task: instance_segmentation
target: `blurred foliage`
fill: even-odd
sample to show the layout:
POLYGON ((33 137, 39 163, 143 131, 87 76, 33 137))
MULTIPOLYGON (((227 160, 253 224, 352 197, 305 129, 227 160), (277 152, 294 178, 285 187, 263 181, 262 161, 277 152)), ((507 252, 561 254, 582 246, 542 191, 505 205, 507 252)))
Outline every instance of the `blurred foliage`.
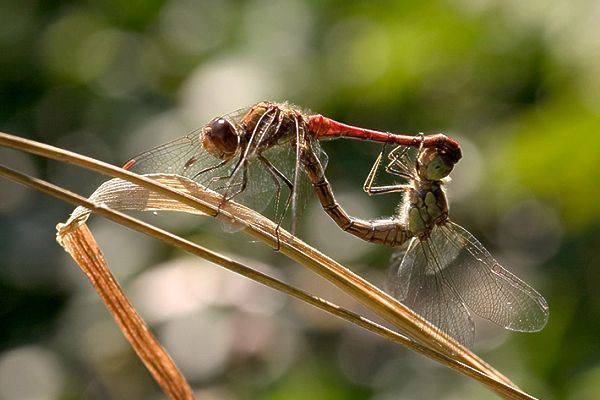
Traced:
MULTIPOLYGON (((474 233, 506 266, 545 294, 552 310, 546 330, 535 334, 504 333, 484 326, 477 350, 524 388, 545 399, 593 399, 598 391, 600 316, 598 254, 600 203, 595 197, 595 168, 600 158, 600 4, 594 0, 531 2, 480 0, 350 2, 337 0, 319 1, 230 0, 217 2, 188 0, 52 2, 27 0, 0 3, 0 130, 78 151, 119 165, 135 153, 192 130, 213 117, 264 99, 291 102, 347 123, 396 132, 445 132, 460 139, 465 153, 449 187, 453 219, 474 233)), ((464 378, 258 286, 209 265, 182 259, 180 255, 107 222, 92 222, 112 266, 202 398, 313 398, 318 399, 383 398, 493 398, 491 394, 464 378)), ((43 398, 156 398, 160 395, 87 285, 54 242, 54 223, 64 220, 72 207, 0 180, 0 399, 43 398)), ((212 222, 171 215, 157 217, 163 224, 206 245, 264 267, 338 302, 344 298, 275 253, 239 235, 225 234, 212 222)), ((392 215, 398 197, 368 198, 359 190, 380 145, 338 140, 323 146, 331 158, 327 172, 341 203, 358 217, 392 215)), ((310 199, 300 237, 380 283, 391 250, 359 242, 339 231, 310 199)), ((66 166, 0 149, 1 161, 86 194, 92 191, 103 178, 66 166)))

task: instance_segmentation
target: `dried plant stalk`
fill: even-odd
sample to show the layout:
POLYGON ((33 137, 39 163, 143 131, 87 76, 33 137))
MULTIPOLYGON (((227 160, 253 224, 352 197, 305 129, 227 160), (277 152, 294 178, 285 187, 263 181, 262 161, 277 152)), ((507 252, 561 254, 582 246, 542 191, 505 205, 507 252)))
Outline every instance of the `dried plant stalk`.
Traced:
POLYGON ((60 231, 61 246, 70 254, 87 277, 137 354, 164 392, 172 399, 194 399, 192 390, 185 378, 178 369, 166 351, 159 343, 143 320, 138 314, 123 292, 109 268, 95 240, 86 224, 74 224, 60 231))

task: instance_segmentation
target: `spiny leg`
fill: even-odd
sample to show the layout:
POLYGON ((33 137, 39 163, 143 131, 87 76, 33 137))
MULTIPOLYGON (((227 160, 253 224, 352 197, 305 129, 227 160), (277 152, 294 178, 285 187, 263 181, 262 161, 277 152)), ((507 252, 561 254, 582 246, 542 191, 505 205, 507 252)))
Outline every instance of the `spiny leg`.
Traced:
POLYGON ((268 132, 274 121, 277 117, 278 108, 275 107, 270 108, 261 115, 248 139, 241 155, 240 160, 234 169, 234 172, 239 166, 239 164, 242 159, 246 160, 250 155, 250 151, 255 151, 261 147, 261 143, 266 132, 268 132), (265 127, 261 127, 265 118, 266 118, 267 114, 273 114, 269 121, 267 122, 265 127))
POLYGON ((411 189, 411 185, 397 185, 373 186, 375 178, 383 157, 383 151, 379 153, 379 154, 363 185, 363 191, 370 195, 374 195, 381 194, 397 192, 404 192, 411 189))
POLYGON ((236 171, 232 171, 228 176, 220 176, 211 178, 209 185, 214 182, 221 180, 229 179, 233 180, 237 174, 241 171, 242 177, 241 182, 237 183, 227 186, 227 185, 220 188, 216 188, 217 191, 221 189, 228 189, 222 194, 222 199, 218 209, 219 212, 221 208, 227 201, 232 199, 241 193, 246 189, 247 183, 247 162, 243 161, 245 162, 239 163, 240 167, 236 171), (227 193, 228 190, 239 186, 239 188, 232 194, 227 193))
POLYGON ((290 192, 286 200, 282 213, 277 222, 276 232, 277 248, 277 252, 280 248, 279 231, 287 210, 289 208, 293 193, 294 193, 294 186, 286 176, 273 165, 270 161, 260 154, 256 157, 263 163, 277 187, 275 198, 276 209, 275 214, 276 216, 278 210, 281 191, 281 182, 283 182, 288 188, 290 192))
POLYGON ((306 135, 305 124, 303 117, 297 113, 294 115, 295 135, 295 158, 294 173, 292 189, 290 193, 292 204, 291 229, 292 236, 296 234, 297 222, 299 212, 298 207, 298 189, 300 186, 300 177, 302 158, 302 153, 308 144, 306 135))
MULTIPOLYGON (((224 166, 232 159, 225 159, 227 160, 223 160, 216 164, 212 166, 203 169, 197 173, 192 177, 192 180, 195 180, 201 175, 224 166)), ((210 182, 212 182, 214 178, 211 178, 210 182)))
MULTIPOLYGON (((419 156, 423 150, 423 141, 422 139, 420 146, 419 146, 416 160, 415 164, 415 168, 418 172, 419 171, 421 167, 419 159, 419 156)), ((420 133, 421 138, 424 138, 424 134, 422 133, 420 133)))
MULTIPOLYGON (((407 164, 407 161, 409 148, 404 146, 398 146, 392 149, 388 155, 388 163, 385 168, 385 172, 395 175, 400 176, 409 180, 413 180, 413 177, 409 171, 410 160, 407 164)), ((382 151, 382 153, 385 149, 385 145, 382 151)))

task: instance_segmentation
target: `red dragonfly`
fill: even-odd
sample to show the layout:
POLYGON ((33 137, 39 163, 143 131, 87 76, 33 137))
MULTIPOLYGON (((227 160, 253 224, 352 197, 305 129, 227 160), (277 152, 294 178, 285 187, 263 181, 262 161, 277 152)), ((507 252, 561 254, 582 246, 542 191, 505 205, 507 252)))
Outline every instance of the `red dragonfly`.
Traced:
POLYGON ((185 136, 145 152, 129 160, 122 168, 141 174, 154 173, 170 173, 184 176, 222 194, 225 201, 233 198, 261 213, 275 198, 272 208, 273 219, 281 223, 288 207, 292 208, 291 229, 294 233, 299 209, 297 200, 303 173, 300 160, 302 147, 310 141, 312 150, 321 157, 320 163, 325 166, 326 156, 320 151, 317 141, 342 137, 392 143, 407 146, 427 148, 438 148, 457 162, 461 157, 461 151, 457 141, 442 134, 419 136, 400 135, 355 127, 338 122, 321 115, 304 112, 292 105, 266 101, 213 119, 204 127, 185 136), (279 203, 283 193, 287 193, 283 206, 279 203))
POLYGON ((416 155, 411 155, 408 148, 400 146, 390 152, 384 168, 386 172, 404 178, 404 183, 377 187, 373 185, 378 170, 382 164, 383 152, 379 155, 363 187, 369 195, 398 192, 403 195, 398 214, 390 218, 370 221, 349 216, 335 200, 331 187, 324 174, 324 168, 309 147, 305 148, 303 156, 306 170, 324 210, 342 229, 364 240, 399 248, 392 256, 388 287, 393 296, 446 333, 467 346, 473 344, 475 328, 471 312, 509 330, 528 332, 541 330, 547 322, 549 311, 546 301, 539 293, 501 266, 473 235, 460 226, 450 221, 448 214, 448 203, 444 188, 445 178, 450 174, 457 160, 438 148, 420 148, 416 155))

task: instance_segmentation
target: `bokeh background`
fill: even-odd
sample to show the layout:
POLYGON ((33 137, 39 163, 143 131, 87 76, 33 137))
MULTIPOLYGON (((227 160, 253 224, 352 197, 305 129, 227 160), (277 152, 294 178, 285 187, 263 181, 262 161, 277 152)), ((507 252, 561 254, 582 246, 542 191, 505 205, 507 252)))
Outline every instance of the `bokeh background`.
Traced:
MULTIPOLYGON (((265 99, 291 102, 348 123, 395 132, 444 132, 461 140, 465 156, 455 170, 450 188, 451 217, 478 237, 503 264, 545 295, 552 312, 543 332, 519 335, 479 322, 476 351, 528 391, 544 399, 596 399, 600 390, 600 301, 598 168, 600 157, 600 3, 593 0, 511 1, 478 0, 349 2, 345 1, 189 1, 25 1, 0 3, 0 130, 70 149, 120 165, 132 155, 205 124, 210 118, 265 99)), ((495 398, 486 389, 462 376, 262 286, 99 218, 89 221, 116 275, 202 399, 430 399, 495 398)), ((0 179, 0 399, 159 399, 162 395, 119 332, 87 282, 55 241, 55 223, 64 221, 73 207, 0 179)), ((217 223, 194 217, 163 214, 149 217, 182 235, 345 305, 354 304, 327 283, 245 235, 224 233, 217 223)), ((355 215, 366 218, 393 214, 399 197, 369 198, 360 190, 380 145, 338 139, 323 145, 330 158, 327 172, 341 203, 355 215)), ((391 249, 364 243, 341 232, 309 197, 299 236, 379 285, 383 281, 391 249)), ((104 180, 103 176, 0 148, 0 161, 87 195, 104 180)))

